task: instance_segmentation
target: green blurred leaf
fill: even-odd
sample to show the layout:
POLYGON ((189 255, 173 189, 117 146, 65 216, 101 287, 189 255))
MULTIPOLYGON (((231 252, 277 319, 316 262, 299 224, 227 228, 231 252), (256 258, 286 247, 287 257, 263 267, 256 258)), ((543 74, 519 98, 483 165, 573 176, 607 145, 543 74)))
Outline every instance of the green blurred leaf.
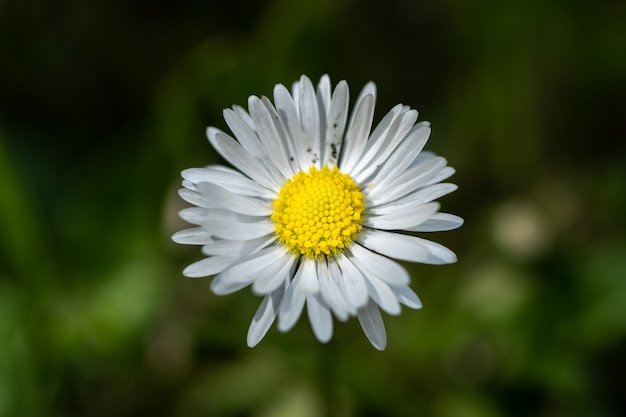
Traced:
POLYGON ((0 200, 0 247, 3 257, 15 271, 20 273, 27 277, 32 270, 31 265, 32 254, 36 253, 40 258, 45 255, 43 240, 43 232, 35 205, 29 195, 32 191, 19 175, 5 145, 3 136, 0 131, 0 188, 2 195, 0 200))

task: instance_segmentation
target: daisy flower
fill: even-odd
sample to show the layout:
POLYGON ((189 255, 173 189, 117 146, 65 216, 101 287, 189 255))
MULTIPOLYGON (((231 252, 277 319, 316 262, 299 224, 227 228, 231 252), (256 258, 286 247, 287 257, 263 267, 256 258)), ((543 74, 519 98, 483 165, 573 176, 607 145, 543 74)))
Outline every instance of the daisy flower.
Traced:
POLYGON ((400 314, 401 304, 418 310, 423 305, 409 286, 410 278, 406 270, 392 259, 429 264, 448 264, 456 261, 456 255, 444 246, 416 236, 414 232, 431 232, 455 229, 464 222, 459 216, 440 212, 436 199, 455 190, 457 185, 441 182, 455 173, 444 158, 422 151, 431 131, 429 122, 417 122, 418 112, 401 104, 392 108, 372 131, 376 92, 375 84, 369 83, 361 90, 349 118, 349 90, 346 81, 340 81, 332 91, 329 76, 323 76, 316 88, 305 75, 290 90, 279 84, 274 89, 274 104, 266 97, 250 96, 247 111, 239 106, 224 110, 224 118, 233 135, 212 127, 207 128, 207 138, 214 149, 235 168, 218 165, 183 170, 180 197, 195 206, 180 211, 181 219, 197 226, 172 235, 174 242, 201 246, 205 258, 188 266, 182 273, 189 277, 214 276, 210 286, 217 295, 229 294, 251 285, 253 293, 264 297, 250 325, 246 341, 250 347, 258 344, 278 317, 278 330, 286 332, 295 325, 305 306, 313 332, 320 342, 330 341, 333 331, 333 315, 341 322, 356 316, 372 346, 382 351, 386 346, 386 334, 380 310, 392 315, 400 314))

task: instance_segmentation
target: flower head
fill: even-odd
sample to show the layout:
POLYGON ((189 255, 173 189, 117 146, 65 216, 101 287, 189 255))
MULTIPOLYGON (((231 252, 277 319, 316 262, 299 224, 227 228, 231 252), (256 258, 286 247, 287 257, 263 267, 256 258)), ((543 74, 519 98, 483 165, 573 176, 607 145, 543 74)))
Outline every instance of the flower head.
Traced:
POLYGON ((410 276, 401 265, 391 259, 432 264, 445 264, 457 261, 454 253, 441 245, 419 237, 414 233, 452 230, 464 222, 457 216, 440 212, 436 199, 455 190, 456 185, 441 182, 455 173, 443 158, 422 150, 430 134, 429 122, 417 122, 417 112, 402 104, 392 108, 372 131, 372 124, 376 91, 373 83, 367 84, 359 94, 349 119, 349 92, 347 82, 341 81, 332 92, 329 78, 323 75, 316 89, 305 75, 290 90, 281 85, 274 87, 274 104, 267 98, 249 97, 248 111, 236 106, 223 112, 233 137, 213 127, 207 129, 208 140, 216 150, 235 169, 217 165, 184 170, 180 196, 195 207, 182 210, 179 216, 196 227, 175 233, 172 240, 182 244, 201 245, 205 258, 188 266, 183 272, 188 277, 214 276, 211 289, 218 295, 232 293, 250 285, 254 293, 264 297, 248 331, 248 346, 254 346, 261 340, 278 316, 278 330, 287 331, 293 327, 305 306, 315 336, 323 343, 331 339, 333 328, 332 314, 341 321, 356 316, 370 342, 380 351, 386 347, 386 334, 379 308, 392 315, 400 314, 400 304, 417 309, 422 303, 409 286, 410 276))

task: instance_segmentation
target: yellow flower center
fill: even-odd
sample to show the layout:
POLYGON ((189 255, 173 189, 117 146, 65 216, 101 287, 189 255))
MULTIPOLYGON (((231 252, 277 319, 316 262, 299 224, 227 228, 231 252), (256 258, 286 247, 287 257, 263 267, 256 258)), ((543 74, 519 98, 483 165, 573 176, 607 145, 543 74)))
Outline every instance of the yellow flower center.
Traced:
POLYGON ((279 241, 286 245, 289 250, 296 255, 312 258, 330 257, 348 246, 362 228, 361 223, 362 215, 365 209, 363 195, 357 185, 348 174, 344 174, 336 167, 331 168, 325 166, 320 170, 312 166, 308 172, 301 171, 292 177, 281 189, 277 198, 274 202, 271 218, 276 226, 275 232, 279 241))

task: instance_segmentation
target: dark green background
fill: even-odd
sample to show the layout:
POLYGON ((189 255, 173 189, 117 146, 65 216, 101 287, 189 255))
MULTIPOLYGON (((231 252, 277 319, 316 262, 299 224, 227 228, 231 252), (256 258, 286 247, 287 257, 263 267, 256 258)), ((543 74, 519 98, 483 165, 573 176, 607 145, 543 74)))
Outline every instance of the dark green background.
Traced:
POLYGON ((220 2, 4 0, 0 6, 0 416, 333 416, 538 417, 584 416, 613 417, 626 415, 626 48, 626 4, 622 1, 535 0, 425 1, 322 0, 257 2, 250 0, 220 2), (425 308, 385 318, 390 343, 383 354, 371 348, 355 320, 337 324, 334 339, 326 346, 316 342, 305 318, 287 335, 272 329, 258 347, 249 350, 245 343, 246 330, 260 300, 247 290, 224 298, 211 295, 208 279, 187 279, 180 274, 185 265, 201 257, 199 248, 174 245, 168 236, 185 226, 175 214, 183 205, 176 194, 182 169, 220 161, 203 136, 207 124, 226 129, 220 110, 233 104, 245 105, 248 94, 270 94, 275 83, 291 84, 304 72, 316 82, 323 73, 350 82, 353 98, 369 79, 378 83, 377 120, 398 101, 418 109, 434 128, 428 148, 445 156, 457 170, 458 191, 442 200, 443 208, 467 219, 460 230, 431 236, 458 253, 459 263, 449 266, 410 265, 414 286, 425 308))

